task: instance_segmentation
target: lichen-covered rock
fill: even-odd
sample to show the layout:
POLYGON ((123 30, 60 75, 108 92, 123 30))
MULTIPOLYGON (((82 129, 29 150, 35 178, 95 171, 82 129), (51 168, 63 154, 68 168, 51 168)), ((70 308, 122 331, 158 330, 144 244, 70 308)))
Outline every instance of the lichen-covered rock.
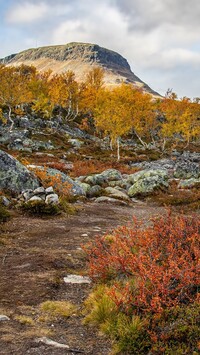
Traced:
POLYGON ((129 196, 132 197, 139 195, 143 196, 148 195, 155 191, 155 190, 162 189, 166 189, 168 186, 168 176, 165 170, 150 170, 148 171, 141 171, 131 175, 129 177, 127 180, 130 182, 132 182, 132 186, 129 188, 128 193, 129 196))
POLYGON ((93 174, 95 175, 90 175, 86 177, 84 182, 90 185, 97 185, 101 186, 105 184, 106 182, 106 178, 101 174, 93 174))
POLYGON ((188 189, 198 187, 200 187, 200 177, 199 179, 191 178, 192 179, 182 180, 180 181, 178 185, 178 188, 181 189, 188 189))
POLYGON ((0 151, 0 189, 7 189, 12 192, 16 193, 20 193, 23 190, 30 189, 34 189, 40 186, 38 179, 34 176, 35 175, 31 172, 23 165, 13 157, 5 152, 1 150, 0 151))
POLYGON ((104 180, 111 181, 115 181, 120 180, 122 179, 122 175, 121 174, 118 170, 114 169, 108 169, 104 171, 103 171, 100 175, 106 179, 104 180))
POLYGON ((115 188, 115 187, 119 187, 124 189, 127 190, 131 187, 131 185, 128 181, 127 183, 127 179, 123 179, 121 180, 113 181, 109 181, 108 184, 108 186, 115 188))
POLYGON ((106 193, 111 197, 114 198, 126 201, 130 201, 130 199, 126 193, 118 190, 114 188, 110 187, 106 187, 108 188, 105 188, 106 193))
POLYGON ((199 178, 200 176, 200 166, 198 163, 189 161, 183 161, 177 163, 174 170, 174 176, 175 178, 184 179, 199 178))
POLYGON ((100 196, 102 193, 103 189, 98 185, 93 185, 95 186, 89 187, 91 188, 87 191, 86 196, 90 198, 100 196))

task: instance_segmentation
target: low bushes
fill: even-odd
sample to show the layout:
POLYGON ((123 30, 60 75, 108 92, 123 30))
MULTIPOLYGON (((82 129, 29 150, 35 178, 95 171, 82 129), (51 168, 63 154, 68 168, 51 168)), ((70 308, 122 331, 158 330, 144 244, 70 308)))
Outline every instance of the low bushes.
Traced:
POLYGON ((200 277, 200 223, 198 219, 181 216, 174 217, 170 214, 159 219, 151 220, 150 224, 144 228, 135 219, 131 226, 118 228, 113 234, 105 236, 95 241, 95 244, 90 244, 86 249, 89 261, 90 275, 95 281, 108 284, 99 300, 93 296, 88 318, 94 319, 95 310, 102 309, 102 302, 105 303, 104 297, 108 298, 112 305, 108 311, 103 312, 109 314, 109 319, 104 315, 103 320, 96 320, 104 330, 117 340, 119 348, 135 354, 147 354, 151 350, 153 354, 184 354, 189 353, 198 354, 199 320, 198 316, 200 293, 199 295, 200 277))

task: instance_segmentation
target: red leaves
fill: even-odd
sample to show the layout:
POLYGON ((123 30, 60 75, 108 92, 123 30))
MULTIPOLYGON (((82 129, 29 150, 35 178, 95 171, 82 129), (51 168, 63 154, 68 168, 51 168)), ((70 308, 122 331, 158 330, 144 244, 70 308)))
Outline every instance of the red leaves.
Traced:
POLYGON ((90 274, 94 279, 106 281, 107 280, 114 280, 114 285, 109 293, 119 308, 123 307, 126 311, 133 309, 137 312, 159 312, 168 307, 191 302, 197 299, 200 282, 200 223, 197 219, 181 216, 173 217, 169 214, 168 216, 158 219, 151 220, 151 225, 143 229, 136 221, 128 227, 122 227, 115 231, 113 235, 105 236, 95 242, 95 245, 91 245, 86 249, 89 256, 90 274))

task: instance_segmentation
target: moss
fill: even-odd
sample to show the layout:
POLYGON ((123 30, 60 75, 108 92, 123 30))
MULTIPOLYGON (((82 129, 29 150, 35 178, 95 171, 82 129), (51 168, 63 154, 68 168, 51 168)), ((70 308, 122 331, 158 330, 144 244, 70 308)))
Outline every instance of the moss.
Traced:
POLYGON ((30 201, 26 203, 23 203, 21 206, 22 211, 26 212, 31 215, 35 215, 40 216, 46 215, 48 216, 57 215, 61 213, 59 206, 52 204, 47 204, 43 201, 30 201))

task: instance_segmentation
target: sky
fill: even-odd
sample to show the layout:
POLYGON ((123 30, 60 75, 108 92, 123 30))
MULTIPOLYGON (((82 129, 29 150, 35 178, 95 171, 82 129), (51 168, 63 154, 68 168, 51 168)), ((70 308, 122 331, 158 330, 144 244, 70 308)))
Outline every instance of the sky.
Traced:
POLYGON ((200 96, 200 0, 48 0, 0 0, 0 13, 1 17, 0 26, 0 58, 30 48, 48 45, 65 44, 71 42, 79 42, 94 43, 117 52, 127 59, 133 71, 140 79, 144 81, 153 89, 163 95, 170 89, 177 93, 179 97, 187 96, 191 98, 200 96))

